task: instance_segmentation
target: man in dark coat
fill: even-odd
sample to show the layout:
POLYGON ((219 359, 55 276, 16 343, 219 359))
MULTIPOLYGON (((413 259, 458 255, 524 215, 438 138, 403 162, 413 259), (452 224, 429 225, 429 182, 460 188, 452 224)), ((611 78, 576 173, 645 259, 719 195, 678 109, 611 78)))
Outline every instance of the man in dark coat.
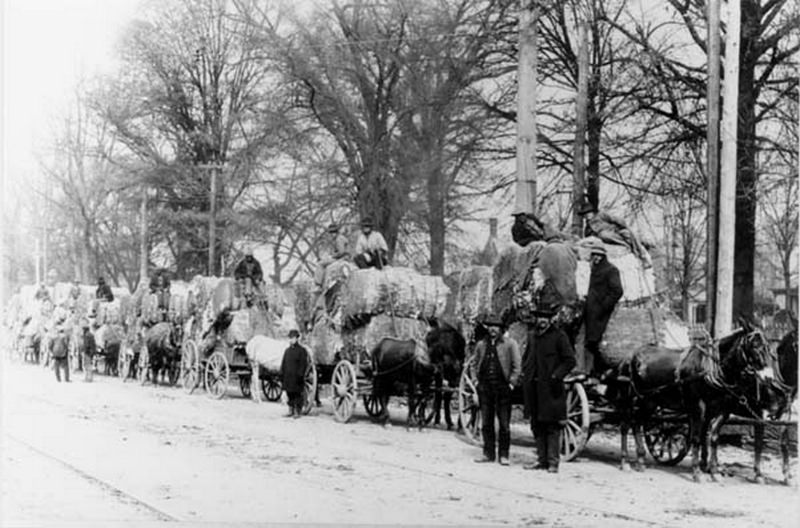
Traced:
POLYGON ((587 296, 584 311, 585 333, 585 349, 592 353, 593 358, 594 372, 601 375, 601 380, 609 375, 608 367, 600 352, 600 346, 610 317, 617 303, 623 294, 619 271, 616 267, 607 260, 605 248, 601 240, 595 237, 591 237, 588 242, 591 254, 592 266, 587 296))
POLYGON ((66 330, 63 325, 60 325, 57 330, 57 334, 51 343, 51 356, 53 360, 55 373, 57 381, 61 383, 61 371, 63 370, 66 382, 70 382, 69 376, 68 357, 68 338, 66 330))
POLYGON ((287 394, 289 409, 288 417, 301 418, 304 404, 305 375, 309 367, 307 350, 298 343, 299 335, 299 331, 292 329, 289 334, 290 345, 284 353, 281 366, 281 372, 283 387, 287 394))
POLYGON ((474 461, 481 463, 495 461, 495 416, 498 422, 497 454, 501 465, 509 465, 511 397, 511 393, 519 378, 521 371, 521 359, 518 344, 511 338, 503 335, 504 328, 498 319, 485 318, 481 324, 488 329, 488 333, 475 347, 475 364, 478 376, 478 384, 477 388, 481 411, 483 444, 483 456, 474 461))
POLYGON ((263 281, 263 272, 259 261, 255 258, 252 249, 246 249, 244 257, 235 268, 234 275, 238 291, 237 296, 244 299, 248 306, 252 305, 254 301, 254 297, 262 293, 261 285, 263 281))
POLYGON ((529 331, 523 363, 523 390, 526 404, 530 411, 531 427, 535 437, 538 463, 524 466, 525 469, 544 469, 555 474, 558 470, 560 451, 560 435, 561 429, 567 418, 566 392, 563 382, 564 377, 575 367, 576 363, 574 350, 565 332, 552 322, 556 313, 555 306, 544 306, 533 313, 535 320, 533 329, 529 331))
POLYGON ((90 325, 87 319, 82 321, 83 333, 81 338, 80 349, 83 358, 84 372, 84 382, 91 382, 93 378, 93 359, 97 351, 96 342, 93 334, 90 329, 90 325))
POLYGON ((114 296, 109 285, 105 281, 103 277, 98 278, 98 285, 96 291, 96 299, 103 300, 107 302, 111 302, 114 300, 114 296))

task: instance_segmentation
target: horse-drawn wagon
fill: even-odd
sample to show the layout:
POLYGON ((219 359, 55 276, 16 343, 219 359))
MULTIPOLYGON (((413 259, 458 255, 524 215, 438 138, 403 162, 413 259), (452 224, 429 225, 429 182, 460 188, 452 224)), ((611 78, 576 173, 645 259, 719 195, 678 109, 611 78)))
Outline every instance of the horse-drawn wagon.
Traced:
POLYGON ((307 331, 321 385, 330 385, 335 419, 341 423, 350 420, 360 398, 368 415, 373 418, 387 417, 388 397, 405 393, 409 399, 409 423, 425 423, 436 368, 428 354, 425 338, 429 328, 428 321, 440 315, 444 308, 448 290, 441 278, 422 275, 410 269, 396 267, 356 270, 349 262, 337 261, 328 268, 322 294, 316 304, 298 299, 297 316, 301 327, 307 331))
MULTIPOLYGON (((481 329, 479 322, 482 316, 489 314, 502 317, 508 326, 508 333, 519 343, 521 351, 525 350, 531 311, 549 288, 556 292, 565 281, 578 296, 576 301, 562 303, 556 320, 575 340, 578 365, 576 372, 565 379, 567 418, 562 425, 561 454, 564 460, 572 460, 581 452, 596 426, 601 423, 619 423, 623 418, 602 392, 596 381, 585 374, 591 368, 591 355, 584 354, 582 332, 577 335, 590 271, 587 254, 578 244, 571 247, 578 258, 572 278, 546 276, 568 268, 551 265, 549 270, 540 262, 546 255, 547 243, 534 243, 522 249, 512 247, 502 253, 494 266, 476 266, 461 272, 449 279, 456 291, 447 310, 454 312, 454 317, 464 322, 473 342, 480 336, 481 329)), ((609 258, 620 269, 625 295, 618 306, 606 332, 603 350, 604 358, 614 365, 639 346, 654 342, 676 349, 688 346, 688 334, 675 318, 658 306, 653 295, 652 271, 635 260, 625 248, 608 246, 609 258)), ((650 453, 659 463, 676 464, 686 455, 688 448, 688 423, 685 415, 657 409, 646 427, 645 439, 650 453)), ((457 404, 460 422, 467 439, 480 444, 481 421, 477 385, 477 369, 472 356, 465 363, 459 383, 457 404)), ((512 391, 512 401, 520 406, 524 403, 521 389, 512 391)), ((558 290, 558 298, 569 297, 558 290)))
MULTIPOLYGON (((281 292, 275 285, 266 284, 261 291, 248 300, 238 292, 236 283, 232 279, 195 277, 190 288, 191 303, 194 307, 192 329, 183 344, 181 363, 181 376, 184 389, 190 393, 202 385, 209 397, 219 399, 226 394, 229 383, 235 378, 243 396, 252 397, 253 374, 260 383, 262 392, 270 401, 280 398, 281 389, 276 370, 280 365, 275 366, 275 351, 261 352, 267 355, 254 358, 248 354, 247 345, 255 336, 264 336, 274 339, 288 331, 281 322, 284 300, 281 292)), ((315 371, 310 377, 315 380, 317 375, 315 371)))

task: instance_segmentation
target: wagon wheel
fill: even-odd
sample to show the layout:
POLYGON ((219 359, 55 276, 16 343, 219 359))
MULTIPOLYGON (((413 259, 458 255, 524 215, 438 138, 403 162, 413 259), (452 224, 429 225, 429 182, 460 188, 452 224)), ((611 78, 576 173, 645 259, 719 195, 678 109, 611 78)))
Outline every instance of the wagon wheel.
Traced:
POLYGON ((271 374, 261 378, 261 384, 262 392, 268 401, 273 402, 277 402, 280 398, 282 391, 282 385, 281 381, 271 374))
MULTIPOLYGON (((149 376, 149 353, 146 345, 143 345, 140 351, 138 364, 137 367, 137 377, 139 381, 142 385, 146 382, 149 376)), ((154 385, 157 380, 153 380, 154 385)))
POLYGON ((227 359, 223 353, 216 351, 211 355, 206 364, 205 373, 205 388, 208 396, 214 399, 220 399, 225 395, 230 377, 230 368, 227 359))
POLYGON ((562 426, 561 437, 561 447, 560 451, 562 460, 569 461, 575 458, 582 450, 585 446, 588 438, 590 423, 590 419, 588 399, 584 388, 581 383, 573 383, 567 390, 567 422, 562 426))
POLYGON ((317 388, 317 370, 312 358, 309 356, 309 367, 306 372, 304 380, 304 402, 302 412, 304 415, 308 415, 314 406, 317 388))
MULTIPOLYGON (((428 424, 433 417, 433 408, 434 394, 430 391, 422 393, 418 393, 415 397, 414 407, 413 412, 410 417, 409 424, 411 426, 421 427, 428 424)), ((413 411, 409 408, 409 412, 413 411)))
POLYGON ((458 416, 459 424, 468 440, 477 445, 482 445, 481 428, 482 424, 477 386, 477 378, 471 358, 464 366, 459 383, 458 396, 458 416))
POLYGON ((197 344, 192 339, 185 341, 182 348, 181 365, 181 377, 182 385, 185 391, 190 394, 199 386, 200 380, 200 365, 199 354, 197 344))
POLYGON ((240 374, 238 377, 240 390, 244 398, 250 399, 251 395, 251 374, 240 374))
POLYGON ((347 422, 351 417, 355 408, 357 393, 357 383, 356 372, 352 364, 347 360, 341 360, 335 367, 332 378, 333 398, 334 415, 336 420, 342 422, 347 422))
POLYGON ((384 413, 388 402, 388 396, 377 397, 374 393, 371 392, 362 396, 362 400, 365 408, 369 416, 373 418, 376 418, 384 413))
POLYGON ((688 453, 690 429, 686 421, 667 422, 661 421, 653 421, 645 425, 644 432, 644 437, 647 448, 652 457, 661 465, 672 466, 679 464, 688 453))

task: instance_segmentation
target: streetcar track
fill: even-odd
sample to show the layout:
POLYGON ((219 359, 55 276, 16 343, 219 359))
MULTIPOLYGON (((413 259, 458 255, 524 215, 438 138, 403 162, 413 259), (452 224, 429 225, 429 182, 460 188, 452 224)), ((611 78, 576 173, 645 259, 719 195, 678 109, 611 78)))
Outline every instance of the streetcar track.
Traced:
POLYGON ((160 509, 129 493, 99 478, 92 475, 61 458, 52 454, 48 453, 37 447, 17 437, 6 432, 4 437, 19 444, 42 457, 53 461, 63 466, 91 484, 96 486, 115 497, 152 513, 156 516, 158 521, 180 521, 180 519, 167 513, 160 509))

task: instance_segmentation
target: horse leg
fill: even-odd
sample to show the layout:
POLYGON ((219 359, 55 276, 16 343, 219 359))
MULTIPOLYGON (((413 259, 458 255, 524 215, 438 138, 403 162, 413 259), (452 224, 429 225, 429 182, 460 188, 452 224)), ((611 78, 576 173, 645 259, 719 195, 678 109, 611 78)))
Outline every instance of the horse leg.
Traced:
POLYGON ((633 430, 636 447, 637 458, 633 469, 638 472, 643 472, 646 468, 645 458, 646 454, 644 438, 643 426, 634 422, 633 430))
POLYGON ((762 457, 764 446, 764 440, 765 428, 763 423, 756 423, 754 426, 754 482, 758 484, 764 484, 765 481, 762 472, 762 457))
POLYGON ((259 384, 260 378, 260 369, 256 362, 252 360, 251 364, 253 365, 252 372, 250 377, 250 381, 251 399, 256 403, 262 403, 259 384))
POLYGON ((453 426, 451 415, 451 405, 453 393, 449 391, 443 394, 442 400, 444 408, 444 412, 445 420, 447 427, 447 431, 452 430, 453 426))
POLYGON ((627 416, 620 421, 621 453, 620 469, 623 471, 630 471, 631 468, 628 459, 628 436, 629 424, 627 416))
POLYGON ((784 478, 783 483, 790 487, 793 483, 793 477, 791 473, 791 468, 789 456, 790 438, 790 427, 797 427, 795 426, 784 426, 781 434, 780 445, 782 460, 782 469, 784 478))
POLYGON ((704 426, 703 422, 705 421, 701 415, 690 416, 690 441, 692 458, 691 462, 692 476, 695 483, 702 483, 702 474, 700 464, 700 454, 701 446, 704 442, 704 433, 703 435, 704 426))
POLYGON ((719 471, 718 457, 717 456, 720 430, 726 418, 725 414, 713 418, 710 422, 708 433, 709 465, 709 471, 712 482, 719 482, 720 478, 719 471))
POLYGON ((434 416, 433 425, 438 426, 441 420, 441 409, 443 402, 443 398, 441 390, 441 386, 437 382, 435 393, 434 392, 433 405, 434 416))

